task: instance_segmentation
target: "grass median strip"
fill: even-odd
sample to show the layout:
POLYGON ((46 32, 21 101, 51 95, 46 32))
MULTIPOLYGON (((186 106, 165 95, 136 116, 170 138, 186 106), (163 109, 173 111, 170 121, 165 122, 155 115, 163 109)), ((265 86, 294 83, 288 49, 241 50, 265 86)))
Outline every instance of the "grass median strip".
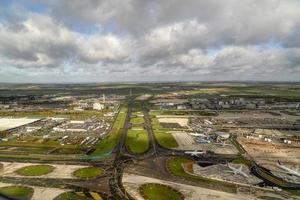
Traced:
POLYGON ((163 128, 161 127, 157 118, 153 118, 152 121, 152 125, 153 131, 155 138, 159 145, 165 148, 174 148, 178 146, 178 145, 175 139, 171 133, 168 133, 168 129, 163 128))
POLYGON ((117 145, 119 141, 123 128, 125 121, 127 112, 127 108, 123 107, 119 113, 113 126, 109 134, 96 145, 96 149, 93 153, 92 156, 101 155, 113 150, 117 145))
POLYGON ((135 125, 139 124, 143 124, 144 122, 144 118, 142 117, 135 117, 131 119, 130 122, 131 123, 135 125))
POLYGON ((143 129, 141 130, 134 130, 130 129, 127 134, 126 145, 128 150, 133 153, 140 154, 146 152, 149 148, 149 139, 147 131, 143 129))

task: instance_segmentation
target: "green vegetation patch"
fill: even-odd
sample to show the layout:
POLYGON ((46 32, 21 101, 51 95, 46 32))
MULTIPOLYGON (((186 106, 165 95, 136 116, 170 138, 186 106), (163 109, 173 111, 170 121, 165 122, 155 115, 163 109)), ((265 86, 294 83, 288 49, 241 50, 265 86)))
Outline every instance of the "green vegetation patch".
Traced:
POLYGON ((182 194, 174 189, 168 186, 160 184, 152 183, 147 183, 149 184, 142 185, 140 189, 141 192, 145 199, 152 200, 183 200, 184 198, 182 194))
POLYGON ((144 118, 142 117, 135 117, 131 119, 130 122, 131 123, 135 125, 136 124, 143 124, 144 122, 144 118))
POLYGON ((175 175, 187 178, 197 179, 199 177, 191 175, 185 172, 182 166, 182 164, 187 163, 194 162, 193 160, 181 157, 173 157, 167 161, 167 166, 170 172, 175 175))
POLYGON ((174 148, 178 146, 178 145, 175 139, 172 135, 173 134, 162 131, 154 131, 154 135, 159 145, 165 148, 174 148))
POLYGON ((241 153, 241 155, 246 153, 245 149, 242 147, 243 146, 239 144, 236 140, 237 139, 232 139, 231 141, 232 143, 239 152, 240 155, 241 153))
POLYGON ((194 162, 195 161, 182 157, 171 157, 167 162, 167 167, 168 169, 173 175, 181 177, 186 179, 189 180, 197 182, 199 185, 204 187, 211 188, 212 185, 216 186, 214 187, 219 187, 224 189, 224 191, 235 193, 236 191, 235 185, 233 184, 220 181, 203 177, 199 176, 191 175, 193 174, 186 173, 182 166, 182 164, 194 162))
POLYGON ((118 115, 112 128, 108 136, 103 139, 96 145, 96 149, 93 153, 92 156, 104 154, 111 151, 116 147, 118 143, 122 132, 126 117, 127 112, 127 108, 122 108, 118 115))
POLYGON ((87 168, 83 168, 76 170, 73 174, 75 177, 83 179, 88 179, 97 177, 103 174, 103 169, 96 167, 85 167, 87 168))
POLYGON ((300 190, 286 190, 286 191, 295 196, 296 196, 300 197, 300 190))
POLYGON ((54 169, 54 167, 49 165, 31 165, 33 166, 28 166, 18 169, 16 172, 21 175, 26 176, 39 176, 51 173, 54 169))
POLYGON ((0 190, 0 194, 9 198, 14 199, 23 200, 27 200, 31 199, 32 196, 34 191, 32 188, 21 186, 7 186, 5 187, 1 187, 0 190))
POLYGON ((171 133, 168 133, 168 129, 162 128, 159 123, 157 118, 152 118, 152 125, 153 131, 155 138, 159 145, 165 148, 174 148, 178 146, 178 145, 175 139, 171 133))
POLYGON ((149 139, 148 134, 146 130, 135 130, 129 129, 131 130, 128 130, 126 142, 127 149, 133 153, 141 154, 142 153, 146 152, 149 148, 149 139))
POLYGON ((86 196, 77 194, 74 192, 67 192, 65 193, 64 193, 55 198, 54 200, 93 200, 93 199, 86 196))
MULTIPOLYGON (((38 140, 35 138, 28 138, 30 137, 26 138, 26 141, 17 139, 13 139, 8 141, 4 141, 0 142, 0 146, 5 146, 5 147, 9 146, 27 148, 27 147, 36 148, 41 148, 41 151, 52 148, 60 148, 61 146, 61 145, 58 141, 51 139, 42 140, 38 140)), ((77 149, 81 147, 78 145, 69 145, 67 144, 62 147, 64 148, 77 149)), ((35 153, 37 152, 29 151, 31 150, 27 151, 30 153, 35 153)), ((36 151, 38 151, 37 149, 36 151)))
POLYGON ((239 157, 231 161, 232 163, 237 164, 243 164, 250 168, 252 164, 252 162, 251 161, 246 159, 243 157, 239 157))

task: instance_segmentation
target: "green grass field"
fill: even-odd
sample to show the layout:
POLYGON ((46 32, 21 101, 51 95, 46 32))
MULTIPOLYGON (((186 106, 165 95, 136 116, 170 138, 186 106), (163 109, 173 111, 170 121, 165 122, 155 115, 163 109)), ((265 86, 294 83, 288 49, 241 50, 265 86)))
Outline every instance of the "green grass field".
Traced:
POLYGON ((143 124, 144 122, 144 118, 142 117, 135 117, 131 119, 130 122, 131 123, 135 125, 138 124, 143 124))
POLYGON ((120 112, 109 134, 96 145, 96 149, 93 153, 92 156, 99 155, 112 151, 117 145, 119 141, 122 130, 126 117, 127 112, 127 108, 123 107, 120 112))
POLYGON ((81 179, 88 179, 92 178, 97 177, 103 174, 103 169, 95 167, 85 167, 87 168, 83 168, 76 170, 73 174, 74 176, 81 179))
POLYGON ((75 149, 80 148, 79 145, 69 145, 67 144, 62 147, 60 143, 59 142, 52 139, 49 139, 41 141, 37 140, 38 141, 34 141, 32 138, 28 137, 27 139, 26 137, 26 141, 22 141, 15 139, 7 141, 4 141, 0 142, 0 146, 7 146, 22 147, 26 147, 45 148, 66 148, 75 149))
POLYGON ((190 179, 198 179, 198 177, 191 175, 185 172, 183 168, 182 167, 182 163, 194 162, 195 161, 186 158, 180 157, 174 157, 170 159, 169 159, 167 163, 167 166, 168 168, 174 175, 179 176, 190 179))
POLYGON ((161 127, 157 118, 152 118, 152 127, 155 138, 159 145, 165 148, 174 148, 178 146, 178 145, 175 139, 172 135, 171 133, 168 133, 168 129, 164 128, 161 127))
POLYGON ((174 148, 178 146, 177 142, 176 141, 172 135, 173 134, 162 131, 159 131, 155 130, 154 133, 154 135, 159 145, 165 148, 174 148))
POLYGON ((0 190, 0 194, 4 196, 8 197, 12 199, 18 199, 27 200, 31 199, 32 196, 34 191, 32 188, 20 186, 8 186, 4 187, 1 187, 0 190))
POLYGON ((25 167, 22 168, 17 170, 16 172, 21 175, 26 176, 39 176, 51 173, 54 169, 54 167, 49 165, 34 165, 25 167))
POLYGON ((132 129, 128 130, 126 142, 127 149, 133 153, 137 153, 138 154, 146 152, 149 148, 149 139, 148 134, 146 130, 130 130, 132 129))
POLYGON ((56 200, 93 200, 93 199, 88 197, 79 195, 74 192, 68 192, 64 193, 53 199, 56 200))
POLYGON ((144 197, 146 197, 147 200, 182 200, 184 199, 182 195, 181 194, 170 187, 165 185, 152 183, 149 183, 142 186, 141 186, 140 190, 144 197))

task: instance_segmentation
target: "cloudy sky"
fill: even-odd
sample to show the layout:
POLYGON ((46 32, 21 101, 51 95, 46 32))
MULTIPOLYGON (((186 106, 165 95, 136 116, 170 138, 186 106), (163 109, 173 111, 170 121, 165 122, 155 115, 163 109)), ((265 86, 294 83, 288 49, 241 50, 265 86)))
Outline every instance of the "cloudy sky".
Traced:
POLYGON ((0 82, 104 82, 119 81, 123 82, 146 81, 237 81, 241 80, 254 81, 300 81, 300 0, 194 0, 73 0, 0 0, 0 82))

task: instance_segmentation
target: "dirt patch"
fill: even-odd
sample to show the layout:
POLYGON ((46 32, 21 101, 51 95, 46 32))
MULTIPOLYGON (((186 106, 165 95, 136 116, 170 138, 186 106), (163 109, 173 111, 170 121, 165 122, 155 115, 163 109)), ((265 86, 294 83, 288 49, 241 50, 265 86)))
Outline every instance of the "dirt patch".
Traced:
POLYGON ((181 124, 175 123, 160 123, 160 125, 164 128, 170 128, 168 129, 177 128, 185 128, 179 125, 181 124))
POLYGON ((278 167, 277 162, 279 161, 287 167, 292 169, 296 169, 300 164, 300 148, 296 146, 288 145, 277 143, 267 142, 260 140, 248 140, 243 138, 239 138, 239 142, 245 149, 255 160, 258 163, 266 168, 271 170, 274 174, 286 180, 291 182, 300 183, 300 178, 295 176, 288 175, 285 171, 278 167))
POLYGON ((158 118, 160 124, 161 123, 165 123, 169 124, 168 123, 172 124, 173 123, 178 124, 182 127, 187 127, 188 123, 188 118, 158 118))

